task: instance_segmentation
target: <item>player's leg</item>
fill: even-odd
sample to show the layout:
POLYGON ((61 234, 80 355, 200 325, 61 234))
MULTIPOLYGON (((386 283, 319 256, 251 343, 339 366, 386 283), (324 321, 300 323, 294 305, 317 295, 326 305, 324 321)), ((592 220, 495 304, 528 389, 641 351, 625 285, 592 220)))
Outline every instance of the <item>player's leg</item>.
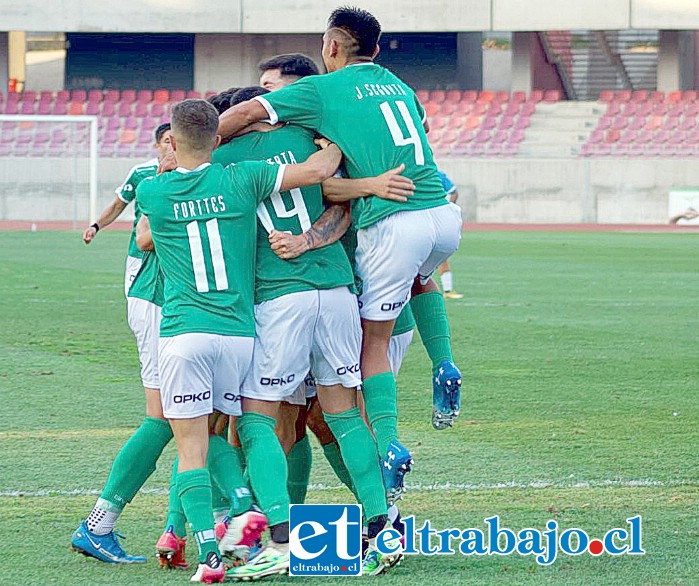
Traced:
MULTIPOLYGON (((376 443, 357 407, 357 388, 362 383, 358 367, 360 352, 360 320, 356 299, 346 287, 318 291, 321 302, 315 333, 313 357, 313 371, 317 384, 318 396, 325 420, 337 439, 343 460, 347 466, 358 501, 362 504, 363 510, 368 526, 368 536, 371 542, 387 523, 387 510, 386 495, 376 443)), ((389 557, 382 558, 384 568, 393 559, 389 557)))
POLYGON ((393 335, 390 340, 388 353, 389 357, 389 363, 394 376, 397 377, 408 349, 412 341, 415 332, 411 330, 401 334, 393 335))
POLYGON ((287 485, 291 504, 302 504, 305 500, 309 481, 312 458, 311 449, 306 430, 305 384, 301 383, 291 395, 287 397, 280 407, 280 412, 275 431, 279 438, 287 458, 288 478, 287 485))
POLYGON ((224 581, 225 573, 215 537, 212 503, 212 479, 206 464, 209 450, 209 416, 213 411, 214 372, 218 358, 217 336, 193 333, 160 339, 161 396, 164 414, 170 422, 174 434, 178 452, 177 491, 187 520, 198 548, 199 565, 192 581, 212 583, 224 581))
POLYGON ((376 439, 380 455, 384 463, 384 476, 389 502, 399 498, 404 491, 404 475, 410 470, 412 459, 409 451, 398 441, 397 418, 397 392, 396 381, 388 360, 388 349, 395 322, 403 307, 409 300, 412 284, 420 266, 429 255, 433 245, 432 237, 423 230, 421 215, 417 212, 405 212, 390 216, 365 229, 360 229, 357 234, 356 266, 357 272, 363 283, 363 289, 360 299, 363 335, 361 361, 363 382, 362 389, 368 418, 376 439))
POLYGON ((445 298, 452 299, 459 299, 463 298, 463 295, 456 292, 453 288, 453 274, 448 260, 439 265, 438 270, 445 298))
POLYGON ((134 497, 156 468, 156 464, 164 448, 173 437, 169 423, 164 419, 160 402, 158 358, 158 338, 160 319, 160 307, 140 299, 128 298, 128 321, 135 335, 141 364, 141 376, 145 390, 146 404, 146 419, 120 450, 114 461, 104 489, 88 517, 73 534, 71 547, 84 554, 109 563, 145 563, 145 557, 128 555, 122 549, 114 532, 114 526, 125 507, 134 497))
POLYGON ((333 434, 324 418, 317 396, 310 398, 306 421, 308 428, 314 433, 320 444, 326 459, 337 476, 340 480, 350 491, 354 493, 354 487, 348 470, 342 458, 339 446, 333 434))
POLYGON ((304 377, 310 368, 310 358, 314 317, 317 313, 317 299, 309 292, 289 294, 257 305, 255 309, 256 333, 252 367, 242 387, 243 403, 243 415, 236 424, 245 456, 250 481, 257 503, 268 518, 271 540, 251 562, 229 571, 228 576, 235 579, 257 579, 271 574, 287 572, 289 562, 289 519, 288 468, 283 448, 274 432, 281 402, 304 377))
POLYGON ((432 363, 433 371, 433 426, 437 429, 444 429, 452 426, 460 410, 461 373, 453 362, 449 324, 444 299, 431 276, 435 269, 458 248, 461 235, 461 209, 457 206, 451 204, 425 211, 425 230, 432 233, 434 240, 432 252, 420 267, 418 276, 413 283, 411 304, 418 330, 432 363))

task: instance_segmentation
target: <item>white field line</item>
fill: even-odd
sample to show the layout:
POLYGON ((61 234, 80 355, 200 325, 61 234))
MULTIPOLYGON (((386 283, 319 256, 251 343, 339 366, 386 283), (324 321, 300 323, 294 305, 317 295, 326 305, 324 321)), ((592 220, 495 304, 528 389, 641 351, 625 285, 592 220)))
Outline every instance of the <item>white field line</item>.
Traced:
MULTIPOLYGON (((407 484, 408 492, 510 490, 580 489, 585 488, 637 488, 656 487, 663 488, 687 486, 693 486, 697 483, 685 481, 661 481, 650 479, 639 479, 635 480, 607 480, 568 482, 555 482, 539 481, 526 483, 518 482, 490 483, 461 483, 407 484)), ((0 491, 0 497, 39 497, 58 496, 71 497, 96 496, 100 494, 102 490, 94 489, 83 489, 63 490, 44 489, 35 491, 7 490, 0 491)), ((328 491, 342 489, 345 485, 309 484, 308 491, 328 491)), ((143 494, 160 495, 168 495, 168 490, 155 488, 146 488, 139 491, 143 494)))

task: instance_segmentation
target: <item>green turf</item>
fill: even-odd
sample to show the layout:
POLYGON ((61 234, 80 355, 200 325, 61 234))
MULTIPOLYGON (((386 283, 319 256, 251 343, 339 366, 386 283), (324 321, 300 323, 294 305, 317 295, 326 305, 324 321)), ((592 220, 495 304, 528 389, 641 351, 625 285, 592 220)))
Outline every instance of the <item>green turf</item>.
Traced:
MULTIPOLYGON (((578 526, 597 536, 634 515, 643 514, 645 557, 560 557, 552 567, 540 568, 532 559, 515 556, 410 558, 382 583, 499 584, 699 584, 699 466, 697 459, 699 408, 696 392, 699 275, 694 261, 698 238, 691 234, 666 234, 481 232, 465 234, 461 251, 452 261, 457 289, 466 294, 462 301, 448 301, 456 357, 467 379, 463 411, 456 429, 435 433, 430 424, 429 364, 418 339, 411 347, 399 380, 400 431, 403 442, 414 450, 416 464, 404 510, 439 527, 483 527, 483 518, 499 513, 503 524, 511 528, 540 527, 552 516, 563 527, 578 526)), ((116 451, 144 417, 135 347, 126 323, 122 281, 127 234, 103 232, 88 249, 76 233, 0 233, 0 495, 0 584, 141 584, 186 583, 189 574, 160 572, 152 556, 146 567, 114 568, 73 554, 68 547, 71 532, 90 510, 95 497, 84 492, 101 488, 116 451), (28 496, 8 496, 18 490, 28 496)), ((156 491, 140 495, 119 521, 130 551, 149 554, 162 528, 172 451, 170 446, 147 488, 156 491)), ((316 446, 312 483, 333 487, 338 485, 316 446)), ((315 502, 344 501, 348 493, 341 490, 312 490, 309 499, 315 502)))

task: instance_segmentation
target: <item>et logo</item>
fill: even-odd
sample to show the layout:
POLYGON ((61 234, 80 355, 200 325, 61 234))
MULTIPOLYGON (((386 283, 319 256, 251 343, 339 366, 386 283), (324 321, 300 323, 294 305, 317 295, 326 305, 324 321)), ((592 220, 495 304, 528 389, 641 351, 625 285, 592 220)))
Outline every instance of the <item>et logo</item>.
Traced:
POLYGON ((350 505, 290 504, 290 565, 289 574, 293 576, 340 576, 361 575, 361 545, 362 517, 361 506, 357 504, 350 505))

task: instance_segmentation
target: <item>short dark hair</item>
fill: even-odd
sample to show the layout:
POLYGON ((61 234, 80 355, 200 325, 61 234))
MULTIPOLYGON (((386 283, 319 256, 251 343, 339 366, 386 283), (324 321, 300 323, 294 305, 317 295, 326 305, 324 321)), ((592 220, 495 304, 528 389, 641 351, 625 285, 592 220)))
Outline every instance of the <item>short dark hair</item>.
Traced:
POLYGON ((342 30, 349 34, 357 44, 355 55, 365 57, 373 57, 377 45, 378 45, 381 33, 381 26, 377 19, 369 12, 356 7, 346 6, 338 8, 332 12, 328 20, 328 29, 337 28, 342 30))
POLYGON ((240 103, 245 102, 254 98, 258 96, 270 93, 269 90, 259 86, 249 86, 251 87, 242 88, 233 94, 230 99, 230 108, 240 103))
POLYGON ((305 55, 297 53, 285 54, 275 56, 259 63, 258 68, 261 73, 270 70, 280 69, 280 75, 303 77, 319 74, 319 70, 315 62, 309 57, 305 55))
POLYGON ((178 142, 195 151, 204 151, 213 149, 218 129, 219 119, 218 113, 212 104, 205 100, 197 99, 190 99, 177 103, 172 110, 172 124, 173 132, 178 142))
POLYGON ((225 91, 218 94, 216 94, 207 98, 207 101, 214 106, 220 116, 225 111, 230 108, 230 98, 232 94, 227 91, 225 91))
POLYGON ((171 130, 171 123, 164 123, 156 128, 155 133, 155 138, 156 144, 160 143, 163 137, 166 132, 171 130))

